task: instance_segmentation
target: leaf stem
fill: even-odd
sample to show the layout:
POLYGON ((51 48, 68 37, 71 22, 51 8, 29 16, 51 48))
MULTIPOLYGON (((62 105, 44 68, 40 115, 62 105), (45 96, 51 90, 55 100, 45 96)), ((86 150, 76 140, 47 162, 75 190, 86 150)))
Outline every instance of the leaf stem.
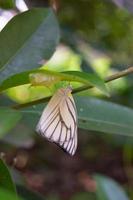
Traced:
MULTIPOLYGON (((110 76, 109 76, 105 79, 105 83, 110 82, 114 80, 118 79, 125 76, 129 74, 132 74, 133 72, 133 67, 130 67, 126 69, 116 73, 110 76)), ((15 109, 21 109, 26 107, 33 106, 33 105, 47 102, 52 97, 50 96, 40 99, 36 100, 26 103, 13 105, 12 108, 15 109)), ((76 93, 81 92, 85 90, 87 90, 93 88, 93 86, 91 86, 87 84, 87 85, 82 86, 75 89, 74 89, 72 93, 76 93)))

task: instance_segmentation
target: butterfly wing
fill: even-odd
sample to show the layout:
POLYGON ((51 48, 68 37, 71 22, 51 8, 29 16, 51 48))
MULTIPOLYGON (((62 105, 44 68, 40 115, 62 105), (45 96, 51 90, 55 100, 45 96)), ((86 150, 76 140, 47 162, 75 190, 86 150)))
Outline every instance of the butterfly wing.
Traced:
POLYGON ((54 125, 56 125, 56 121, 59 119, 58 115, 59 109, 59 105, 61 100, 60 96, 57 91, 57 93, 51 98, 51 99, 48 104, 44 110, 38 123, 36 129, 36 131, 42 135, 43 136, 49 139, 50 138, 50 134, 53 129, 54 129, 54 125))
POLYGON ((44 110, 41 117, 36 129, 41 135, 45 137, 50 141, 54 142, 61 147, 67 152, 73 156, 77 148, 77 116, 76 107, 74 101, 74 100, 71 94, 67 95, 60 95, 60 91, 59 90, 52 98, 45 109, 44 110))
MULTIPOLYGON (((60 107, 60 113, 63 124, 66 130, 66 138, 63 142, 63 145, 61 140, 60 144, 66 151, 72 155, 74 155, 75 152, 77 148, 77 114, 76 107, 74 101, 74 100, 71 94, 61 102, 60 107)), ((63 130, 62 132, 62 138, 64 135, 63 130)))

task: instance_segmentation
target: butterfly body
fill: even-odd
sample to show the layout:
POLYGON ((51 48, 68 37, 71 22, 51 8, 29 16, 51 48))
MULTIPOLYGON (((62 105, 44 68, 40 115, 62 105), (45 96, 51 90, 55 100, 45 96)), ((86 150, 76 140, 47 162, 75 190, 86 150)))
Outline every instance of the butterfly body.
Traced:
POLYGON ((75 103, 71 93, 72 89, 69 87, 66 88, 62 88, 57 91, 51 99, 50 101, 44 110, 38 124, 36 129, 41 135, 45 137, 50 141, 55 143, 65 150, 67 152, 73 156, 77 148, 77 113, 75 103))

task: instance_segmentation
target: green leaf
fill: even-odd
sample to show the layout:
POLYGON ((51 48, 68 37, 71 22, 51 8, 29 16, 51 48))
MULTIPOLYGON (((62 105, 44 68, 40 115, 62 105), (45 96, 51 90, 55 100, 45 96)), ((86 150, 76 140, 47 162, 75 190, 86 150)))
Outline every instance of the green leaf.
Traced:
POLYGON ((11 19, 11 20, 0 33, 0 64, 1 72, 0 77, 1 83, 5 79, 11 75, 30 69, 40 66, 50 58, 54 52, 59 40, 59 29, 58 24, 56 18, 52 9, 40 8, 34 8, 18 15, 11 19))
POLYGON ((17 197, 11 192, 7 190, 3 189, 0 189, 0 199, 3 200, 24 200, 24 199, 17 197))
POLYGON ((15 7, 15 1, 13 0, 5 0, 7 1, 3 0, 0 0, 0 7, 4 9, 13 9, 11 8, 15 7))
MULTIPOLYGON (((124 106, 119 105, 94 98, 87 97, 83 96, 76 96, 75 99, 76 106, 78 111, 78 125, 79 127, 84 129, 91 130, 108 133, 117 134, 127 136, 133 136, 133 110, 124 106)), ((24 118, 27 120, 26 116, 28 116, 28 118, 32 117, 32 120, 34 119, 34 124, 33 121, 32 121, 32 125, 33 129, 35 128, 36 124, 39 119, 39 117, 42 113, 42 109, 43 110, 45 106, 42 103, 42 106, 38 105, 34 105, 34 106, 28 109, 21 111, 25 116, 24 118)))
POLYGON ((78 97, 74 100, 76 100, 76 105, 78 110, 79 126, 80 128, 97 131, 108 133, 112 133, 117 134, 128 136, 133 136, 133 110, 124 106, 121 106, 116 104, 93 98, 85 97, 78 97))
POLYGON ((10 88, 26 84, 29 84, 29 76, 30 72, 32 72, 32 69, 31 71, 21 72, 21 73, 13 75, 3 81, 0 85, 0 92, 10 88))
MULTIPOLYGON (((34 84, 32 83, 36 80, 33 79, 35 79, 35 75, 42 74, 43 77, 44 75, 44 78, 48 78, 55 77, 56 80, 57 78, 57 82, 58 81, 66 77, 66 76, 61 74, 61 73, 53 71, 47 70, 39 69, 37 70, 30 70, 16 74, 11 76, 2 82, 0 86, 0 92, 4 90, 9 89, 9 88, 18 86, 31 83, 33 86, 34 84)), ((44 83, 43 85, 45 86, 44 83)), ((39 83, 38 84, 39 86, 39 83)))
POLYGON ((77 79, 79 78, 83 81, 79 81, 82 82, 87 83, 95 87, 105 94, 105 95, 109 96, 109 93, 107 88, 104 82, 104 80, 103 80, 96 74, 88 73, 77 71, 65 71, 67 72, 62 72, 64 73, 72 75, 76 77, 75 79, 79 80, 77 79))
POLYGON ((25 124, 33 130, 35 130, 37 123, 40 117, 40 114, 41 116, 43 110, 46 105, 45 103, 45 105, 43 104, 39 105, 35 106, 37 105, 35 105, 27 109, 20 110, 20 111, 23 115, 22 120, 24 124, 25 124))
MULTIPOLYGON (((15 199, 16 197, 17 199, 16 188, 14 184, 9 171, 8 168, 2 159, 0 159, 0 189, 2 188, 10 192, 14 195, 15 199)), ((0 199, 4 199, 5 198, 1 198, 1 192, 0 194, 0 199)))
POLYGON ((30 148, 32 147, 34 143, 33 134, 34 134, 33 130, 23 124, 22 120, 19 121, 21 122, 17 124, 13 130, 9 131, 11 132, 7 134, 2 138, 2 142, 3 141, 10 144, 15 145, 17 147, 26 148, 30 148))
POLYGON ((96 192, 97 198, 99 200, 129 200, 129 199, 126 194, 122 187, 112 179, 101 175, 94 175, 94 179, 95 179, 97 184, 97 188, 96 192))
POLYGON ((96 74, 91 74, 78 71, 57 72, 55 71, 41 69, 37 70, 31 70, 16 74, 12 76, 11 76, 2 82, 0 86, 0 92, 9 88, 17 86, 31 83, 33 85, 41 85, 48 86, 46 85, 54 84, 60 81, 72 81, 79 82, 90 85, 94 86, 99 89, 105 94, 108 95, 108 91, 105 84, 103 80, 99 78, 96 74))
POLYGON ((16 125, 21 118, 22 114, 21 116, 21 113, 15 110, 7 108, 1 107, 0 108, 0 138, 2 137, 10 130, 16 125))

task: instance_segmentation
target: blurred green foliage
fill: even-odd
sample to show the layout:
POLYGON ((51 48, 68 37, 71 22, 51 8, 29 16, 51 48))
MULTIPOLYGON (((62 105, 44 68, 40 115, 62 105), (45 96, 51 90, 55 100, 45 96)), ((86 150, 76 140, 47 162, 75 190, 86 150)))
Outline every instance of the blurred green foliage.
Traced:
POLYGON ((132 46, 133 22, 132 13, 130 13, 126 10, 120 9, 110 2, 104 0, 102 1, 98 0, 90 1, 92 0, 85 1, 79 0, 75 2, 74 0, 68 1, 61 1, 62 8, 59 13, 59 19, 62 25, 66 27, 66 30, 70 29, 83 38, 85 38, 86 42, 90 44, 98 50, 101 50, 109 55, 113 61, 113 64, 118 64, 127 65, 132 63, 132 46))
POLYGON ((13 0, 5 0, 7 1, 3 0, 0 0, 0 8, 7 9, 11 9, 15 7, 15 1, 13 0))

